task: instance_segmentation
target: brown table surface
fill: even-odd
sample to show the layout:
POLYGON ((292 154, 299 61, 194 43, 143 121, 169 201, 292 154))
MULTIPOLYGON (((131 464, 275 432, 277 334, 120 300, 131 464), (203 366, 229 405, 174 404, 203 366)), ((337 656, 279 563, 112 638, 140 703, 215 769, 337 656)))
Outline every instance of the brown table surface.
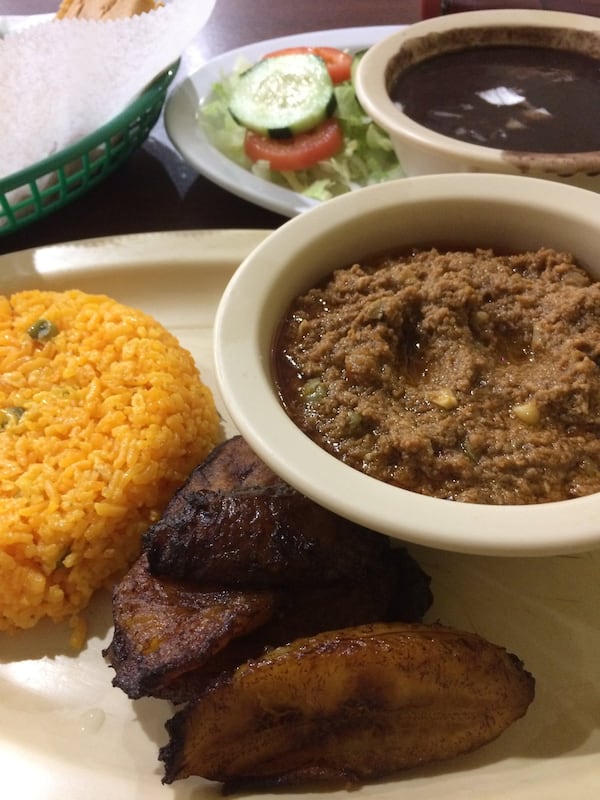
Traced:
MULTIPOLYGON (((186 164, 171 144, 160 119, 143 146, 114 173, 82 198, 18 232, 0 237, 0 253, 64 241, 90 237, 151 231, 218 228, 275 228, 283 222, 284 218, 237 197, 207 180, 186 164)), ((207 25, 186 50, 171 90, 209 59, 238 46, 274 37, 314 30, 368 25, 401 24, 419 20, 419 0, 252 0, 218 0, 207 25)), ((0 0, 0 14, 48 13, 56 10, 59 0, 0 0)))

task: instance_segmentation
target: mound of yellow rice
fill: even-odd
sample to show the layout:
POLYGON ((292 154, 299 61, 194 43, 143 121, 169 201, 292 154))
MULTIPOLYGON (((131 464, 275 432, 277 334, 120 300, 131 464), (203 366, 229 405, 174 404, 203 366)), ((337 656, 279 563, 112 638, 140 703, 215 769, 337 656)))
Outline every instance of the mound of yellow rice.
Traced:
POLYGON ((202 382, 191 355, 155 319, 104 296, 94 296, 75 290, 62 293, 31 291, 0 298, 0 631, 31 627, 42 618, 76 620, 95 590, 129 565, 139 551, 141 533, 158 518, 173 493, 219 440, 219 420, 210 391, 202 382))

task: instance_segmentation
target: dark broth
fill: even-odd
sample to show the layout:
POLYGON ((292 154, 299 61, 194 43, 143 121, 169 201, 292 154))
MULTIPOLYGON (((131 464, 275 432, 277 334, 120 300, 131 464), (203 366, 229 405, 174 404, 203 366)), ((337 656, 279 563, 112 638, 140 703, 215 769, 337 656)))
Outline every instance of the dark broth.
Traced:
POLYGON ((414 64, 401 72, 391 85, 390 96, 411 119, 446 136, 480 145, 506 150, 552 153, 600 151, 600 59, 575 51, 544 47, 497 45, 445 53, 414 64))

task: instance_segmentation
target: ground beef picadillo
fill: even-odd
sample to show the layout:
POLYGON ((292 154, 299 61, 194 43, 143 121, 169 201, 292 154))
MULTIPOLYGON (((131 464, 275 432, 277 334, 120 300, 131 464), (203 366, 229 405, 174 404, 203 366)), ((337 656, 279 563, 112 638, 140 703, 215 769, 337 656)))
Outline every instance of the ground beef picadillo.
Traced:
POLYGON ((285 319, 274 347, 274 364, 281 397, 288 414, 317 443, 353 467, 379 479, 416 492, 450 500, 496 504, 528 504, 572 498, 600 490, 600 287, 569 255, 542 248, 537 252, 497 255, 487 249, 468 252, 425 251, 370 259, 336 271, 325 282, 297 299, 285 319))

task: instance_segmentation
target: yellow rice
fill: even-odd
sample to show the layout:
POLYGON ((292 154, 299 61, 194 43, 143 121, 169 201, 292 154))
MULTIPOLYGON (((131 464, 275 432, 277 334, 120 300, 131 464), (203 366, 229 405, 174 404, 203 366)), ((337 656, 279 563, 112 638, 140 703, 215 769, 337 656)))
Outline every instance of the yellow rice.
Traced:
POLYGON ((171 495, 219 439, 219 421, 210 390, 204 386, 191 356, 164 327, 148 316, 104 296, 88 295, 75 290, 62 293, 31 291, 0 298, 0 631, 31 627, 42 618, 76 620, 94 592, 122 570, 137 556, 142 532, 158 518, 171 495), (52 323, 49 337, 35 340, 27 330, 42 318, 52 323))

